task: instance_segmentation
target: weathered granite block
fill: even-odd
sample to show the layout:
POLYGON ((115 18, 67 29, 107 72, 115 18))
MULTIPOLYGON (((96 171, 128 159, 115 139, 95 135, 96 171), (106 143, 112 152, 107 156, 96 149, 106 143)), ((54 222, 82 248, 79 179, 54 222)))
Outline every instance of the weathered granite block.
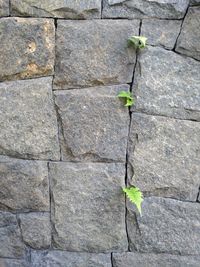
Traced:
POLYGON ((185 119, 200 120, 200 77, 199 73, 200 69, 200 63, 193 59, 183 57, 173 52, 157 47, 149 47, 143 52, 142 52, 138 60, 137 72, 135 76, 135 84, 133 90, 136 97, 136 104, 132 109, 151 114, 165 115, 172 117, 185 119))
POLYGON ((127 39, 133 35, 138 35, 139 31, 139 21, 117 20, 70 21, 59 20, 58 22, 56 44, 56 61, 54 85, 54 89, 65 89, 105 85, 128 83, 132 81, 133 69, 135 61, 135 49, 127 47, 127 39))
POLYGON ((126 161, 126 147, 128 135, 129 116, 128 109, 124 107, 124 103, 117 98, 117 94, 122 90, 129 90, 129 85, 121 85, 119 86, 115 86, 92 88, 81 90, 73 89, 75 90, 55 91, 55 102, 57 106, 61 125, 61 129, 60 133, 61 141, 62 157, 64 160, 103 161, 126 161))
POLYGON ((147 267, 151 266, 156 267, 199 267, 200 257, 200 256, 183 256, 168 254, 155 254, 137 253, 132 252, 128 253, 114 253, 113 256, 113 267, 147 267))
POLYGON ((146 37, 147 39, 148 37, 147 43, 154 46, 159 46, 164 47, 167 49, 173 49, 177 38, 180 31, 181 21, 177 20, 169 20, 149 19, 145 19, 142 21, 141 34, 141 35, 146 37))
POLYGON ((142 208, 142 215, 136 218, 135 209, 132 204, 128 205, 127 224, 129 240, 130 240, 130 247, 134 252, 135 248, 139 252, 147 252, 168 253, 184 255, 200 255, 200 222, 199 224, 200 216, 200 207, 199 203, 184 202, 166 198, 151 197, 149 198, 145 198, 142 208))
POLYGON ((30 264, 24 260, 16 259, 8 259, 0 258, 0 266, 3 267, 30 267, 30 264))
POLYGON ((20 231, 17 221, 16 216, 10 213, 6 212, 0 212, 0 257, 13 258, 20 258, 24 256, 24 251, 25 247, 23 243, 22 243, 20 231))
POLYGON ((53 103, 51 86, 52 82, 52 78, 42 78, 38 79, 33 79, 20 81, 0 83, 0 123, 1 127, 0 134, 0 154, 13 156, 16 157, 40 159, 53 159, 58 160, 60 157, 57 130, 57 121, 53 103))
POLYGON ((178 39, 176 49, 177 52, 181 53, 194 58, 198 60, 200 60, 200 41, 199 43, 200 37, 200 26, 199 28, 200 22, 200 6, 198 7, 190 7, 184 21, 182 28, 181 33, 178 39))
POLYGON ((40 210, 49 210, 49 189, 48 176, 47 163, 35 161, 25 160, 12 159, 8 159, 4 157, 0 157, 0 208, 4 210, 40 210))
POLYGON ((51 233, 50 214, 48 213, 29 213, 27 214, 20 214, 19 216, 22 235, 23 241, 31 247, 37 249, 41 249, 48 248, 51 244, 51 233))
POLYGON ((53 20, 48 19, 16 18, 1 18, 0 23, 0 81, 7 80, 19 79, 23 79, 33 77, 45 76, 53 74, 54 66, 54 57, 55 35, 54 25, 53 20))
POLYGON ((0 17, 7 16, 9 16, 9 0, 0 0, 0 17))
POLYGON ((163 1, 157 0, 153 1, 139 0, 103 0, 103 17, 106 18, 145 18, 150 17, 168 19, 178 19, 183 18, 187 9, 190 0, 173 0, 175 1, 167 0, 163 1))
POLYGON ((101 0, 81 0, 76 1, 72 0, 65 1, 61 0, 23 0, 11 0, 11 14, 17 16, 52 17, 76 19, 101 18, 101 0))
POLYGON ((134 171, 134 175, 132 179, 132 183, 138 186, 144 192, 148 195, 153 195, 176 198, 186 200, 196 201, 200 183, 200 123, 196 122, 172 119, 163 117, 132 113, 132 122, 130 134, 129 153, 129 161, 131 164, 134 171))
POLYGON ((125 209, 124 196, 121 189, 124 185, 125 168, 124 164, 106 163, 50 163, 50 174, 52 193, 52 219, 55 230, 53 234, 54 243, 54 247, 70 251, 108 252, 113 251, 127 250, 127 240, 125 226, 125 209))
POLYGON ((200 5, 200 0, 191 0, 190 3, 190 5, 200 5))

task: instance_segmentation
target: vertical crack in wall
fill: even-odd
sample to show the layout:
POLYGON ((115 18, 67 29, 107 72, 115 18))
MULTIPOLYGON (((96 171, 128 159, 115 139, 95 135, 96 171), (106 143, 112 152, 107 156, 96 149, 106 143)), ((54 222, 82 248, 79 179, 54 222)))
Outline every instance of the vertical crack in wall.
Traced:
POLYGON ((53 229, 53 225, 51 215, 52 205, 52 201, 51 186, 50 172, 50 168, 49 164, 51 163, 47 162, 48 177, 49 187, 49 200, 50 212, 49 216, 50 214, 50 218, 51 232, 51 239, 50 248, 52 248, 52 241, 53 237, 52 233, 53 229))
POLYGON ((113 253, 111 253, 111 267, 114 267, 113 257, 113 253))
POLYGON ((199 202, 200 204, 200 187, 199 185, 199 190, 197 196, 196 202, 199 202))
POLYGON ((101 0, 101 12, 100 16, 101 14, 101 20, 103 17, 103 4, 104 0, 101 0))

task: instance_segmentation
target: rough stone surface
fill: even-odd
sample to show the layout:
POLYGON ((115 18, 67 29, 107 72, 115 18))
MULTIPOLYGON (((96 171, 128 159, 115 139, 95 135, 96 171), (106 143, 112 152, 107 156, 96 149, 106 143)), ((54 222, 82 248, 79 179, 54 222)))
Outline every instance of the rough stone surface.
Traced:
POLYGON ((154 46, 159 46, 164 47, 167 49, 173 49, 179 33, 180 31, 181 21, 177 20, 169 20, 149 19, 144 19, 142 22, 141 35, 146 37, 147 39, 148 37, 147 43, 154 46))
POLYGON ((29 267, 30 265, 26 261, 18 259, 8 259, 0 258, 0 266, 3 267, 29 267))
POLYGON ((20 221, 20 225, 22 233, 22 237, 24 242, 31 247, 37 249, 48 248, 51 244, 51 231, 50 218, 50 214, 48 213, 31 213, 27 214, 21 214, 19 217, 20 221))
POLYGON ((188 12, 185 18, 182 28, 181 33, 178 39, 176 49, 177 52, 181 53, 194 58, 198 60, 200 60, 200 41, 199 43, 200 37, 200 6, 198 7, 193 7, 189 8, 188 12))
POLYGON ((17 221, 16 216, 10 213, 6 212, 0 212, 0 257, 14 258, 18 258, 23 257, 24 253, 24 244, 22 243, 20 231, 17 221))
POLYGON ((70 251, 82 251, 99 252, 122 251, 127 249, 127 240, 125 228, 125 209, 124 196, 121 189, 124 185, 124 181, 125 171, 124 164, 105 163, 50 163, 50 176, 52 188, 52 219, 55 231, 53 235, 54 241, 54 246, 58 248, 70 251))
POLYGON ((126 148, 128 133, 129 114, 127 109, 124 105, 124 103, 117 98, 117 94, 122 90, 129 90, 129 85, 121 85, 119 86, 114 86, 84 89, 85 90, 73 90, 57 91, 55 94, 55 100, 58 110, 60 120, 61 128, 60 134, 62 142, 61 144, 62 152, 62 156, 64 160, 103 161, 107 160, 120 161, 126 161, 126 148))
POLYGON ((9 16, 9 0, 0 0, 0 17, 7 16, 9 16))
POLYGON ((47 267, 45 266, 52 267, 103 267, 111 267, 111 258, 109 254, 97 254, 85 253, 65 252, 61 251, 37 252, 33 251, 35 252, 32 252, 32 266, 35 267, 47 267))
POLYGON ((87 87, 101 85, 106 85, 127 83, 132 81, 133 67, 135 60, 135 52, 133 48, 127 48, 127 39, 133 35, 138 35, 139 29, 139 21, 105 20, 81 21, 64 21, 62 20, 58 22, 57 34, 56 59, 55 73, 54 88, 59 89, 65 89, 87 87))
POLYGON ((52 96, 52 91, 51 86, 52 82, 52 78, 41 78, 39 79, 35 79, 20 81, 0 83, 0 123, 1 127, 0 136, 0 154, 13 156, 16 157, 40 159, 54 159, 56 160, 60 158, 57 130, 57 123, 52 96))
POLYGON ((40 210, 49 210, 49 187, 48 178, 47 163, 35 161, 30 161, 14 159, 8 159, 0 156, 0 208, 4 210, 40 210))
POLYGON ((113 255, 113 267, 147 267, 151 266, 156 267, 199 267, 200 257, 200 256, 182 256, 167 254, 153 254, 139 253, 135 253, 131 252, 133 253, 121 253, 123 254, 115 253, 113 255))
POLYGON ((44 1, 38 0, 11 0, 11 10, 12 15, 21 16, 25 16, 48 17, 52 17, 65 18, 76 19, 101 18, 101 0, 81 0, 76 1, 72 0, 65 1, 61 0, 42 0, 44 1))
POLYGON ((53 74, 54 66, 54 51, 55 33, 53 20, 48 19, 16 18, 2 18, 0 21, 0 44, 1 42, 0 51, 0 81, 7 80, 22 79, 32 77, 36 77, 45 76, 53 74))
POLYGON ((198 122, 186 121, 154 116, 133 113, 132 118, 132 122, 130 134, 129 153, 129 161, 131 164, 134 171, 134 175, 132 179, 132 183, 137 185, 140 189, 148 195, 153 195, 169 197, 186 200, 196 201, 197 195, 199 190, 200 156, 200 123, 198 122))
POLYGON ((185 119, 200 120, 200 77, 199 73, 200 67, 200 63, 195 60, 178 55, 173 52, 164 50, 164 49, 156 47, 149 47, 143 52, 142 52, 138 60, 137 72, 135 82, 133 89, 134 93, 136 96, 136 103, 133 109, 139 111, 151 114, 165 115, 172 117, 185 119))
POLYGON ((199 203, 184 202, 171 199, 163 198, 151 197, 144 200, 142 210, 142 216, 138 216, 136 220, 135 209, 131 203, 128 207, 127 222, 128 233, 130 241, 130 246, 131 250, 136 250, 139 252, 147 252, 168 253, 184 255, 200 255, 200 241, 199 243, 200 235, 200 207, 199 203))
POLYGON ((176 1, 166 0, 162 1, 158 0, 153 1, 139 0, 104 0, 103 11, 103 17, 106 18, 143 18, 152 17, 157 18, 178 19, 183 18, 187 9, 190 0, 174 0, 176 1))
POLYGON ((190 3, 190 5, 200 5, 200 0, 191 0, 190 3))

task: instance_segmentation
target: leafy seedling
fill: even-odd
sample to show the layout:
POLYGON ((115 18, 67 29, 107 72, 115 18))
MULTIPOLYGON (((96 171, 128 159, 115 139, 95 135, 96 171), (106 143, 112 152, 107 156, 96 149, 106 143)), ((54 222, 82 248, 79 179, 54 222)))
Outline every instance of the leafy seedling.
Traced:
POLYGON ((124 99, 126 103, 125 104, 126 107, 131 106, 134 104, 134 99, 131 94, 131 92, 124 91, 120 91, 122 92, 119 92, 118 96, 119 98, 123 98, 124 99))
POLYGON ((133 46, 137 49, 137 48, 141 49, 145 48, 146 44, 147 38, 143 36, 133 36, 129 38, 128 41, 128 45, 133 46))
POLYGON ((129 199, 137 208, 140 214, 141 214, 141 205, 143 201, 143 195, 139 188, 132 186, 124 188, 123 187, 123 191, 129 199))

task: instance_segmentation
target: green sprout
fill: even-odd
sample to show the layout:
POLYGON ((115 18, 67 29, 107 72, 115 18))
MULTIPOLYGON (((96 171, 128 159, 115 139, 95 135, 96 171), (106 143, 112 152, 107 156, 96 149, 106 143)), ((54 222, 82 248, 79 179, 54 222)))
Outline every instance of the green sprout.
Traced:
POLYGON ((131 92, 125 91, 120 91, 118 95, 119 98, 121 98, 125 99, 125 106, 128 107, 133 105, 134 103, 134 98, 132 96, 131 92))
POLYGON ((132 186, 128 187, 122 188, 124 193, 125 193, 128 198, 137 208, 140 214, 141 214, 141 205, 143 201, 143 195, 139 188, 132 186))
POLYGON ((128 41, 128 45, 133 46, 137 49, 138 48, 140 49, 145 48, 146 44, 147 38, 143 36, 133 36, 129 38, 128 41))

